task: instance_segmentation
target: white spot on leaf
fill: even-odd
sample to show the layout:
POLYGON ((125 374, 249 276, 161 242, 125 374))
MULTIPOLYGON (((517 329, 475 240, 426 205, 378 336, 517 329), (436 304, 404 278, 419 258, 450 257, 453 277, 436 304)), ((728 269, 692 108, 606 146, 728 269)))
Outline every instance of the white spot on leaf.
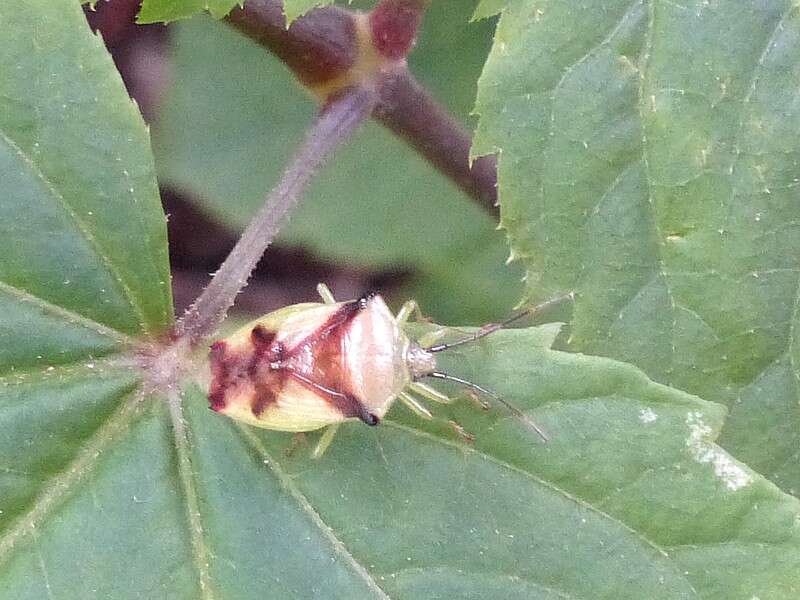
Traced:
POLYGON ((712 433, 712 428, 703 422, 701 412, 694 411, 687 414, 686 421, 690 431, 689 437, 686 441, 686 445, 693 458, 699 463, 710 463, 713 467, 715 475, 722 480, 729 490, 736 491, 752 483, 752 476, 738 464, 726 453, 713 444, 707 441, 708 436, 712 433))
POLYGON ((656 413, 649 407, 647 407, 640 410, 639 415, 639 419, 642 423, 647 424, 655 422, 658 418, 656 413))

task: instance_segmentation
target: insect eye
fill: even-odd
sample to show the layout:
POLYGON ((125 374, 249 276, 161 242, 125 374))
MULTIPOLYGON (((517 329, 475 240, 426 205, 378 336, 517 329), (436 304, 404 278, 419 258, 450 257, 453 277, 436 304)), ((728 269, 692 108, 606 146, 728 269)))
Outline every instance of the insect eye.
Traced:
POLYGON ((375 426, 379 424, 379 419, 376 415, 366 412, 361 416, 363 422, 370 426, 375 426))

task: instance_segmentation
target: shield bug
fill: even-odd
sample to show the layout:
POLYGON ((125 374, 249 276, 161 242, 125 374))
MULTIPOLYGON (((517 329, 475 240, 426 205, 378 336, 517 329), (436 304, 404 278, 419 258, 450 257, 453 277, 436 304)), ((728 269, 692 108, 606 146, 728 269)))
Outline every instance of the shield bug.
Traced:
POLYGON ((441 335, 441 330, 414 342, 404 331, 404 324, 418 308, 414 301, 407 302, 395 317, 379 295, 371 294, 351 302, 336 302, 325 284, 319 284, 318 290, 324 302, 291 305, 270 313, 248 324, 230 336, 213 344, 210 355, 211 380, 209 390, 210 407, 217 412, 251 425, 279 431, 303 432, 327 427, 313 454, 319 457, 331 442, 340 423, 350 420, 360 420, 369 425, 377 425, 397 399, 423 418, 433 418, 417 396, 438 402, 450 402, 450 398, 420 381, 425 378, 445 379, 464 385, 502 403, 545 440, 545 434, 524 414, 494 394, 476 384, 437 370, 435 353, 479 339, 544 306, 527 310, 502 323, 488 325, 451 343, 434 343, 441 335))

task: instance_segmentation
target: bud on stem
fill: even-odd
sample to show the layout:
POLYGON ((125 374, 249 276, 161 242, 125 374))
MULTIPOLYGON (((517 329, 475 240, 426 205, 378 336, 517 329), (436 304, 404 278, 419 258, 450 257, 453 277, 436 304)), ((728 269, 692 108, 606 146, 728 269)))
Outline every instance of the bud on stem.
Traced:
POLYGON ((375 8, 369 13, 369 21, 372 39, 372 43, 377 51, 388 59, 395 61, 404 59, 413 47, 424 11, 428 3, 426 0, 381 0, 375 8))

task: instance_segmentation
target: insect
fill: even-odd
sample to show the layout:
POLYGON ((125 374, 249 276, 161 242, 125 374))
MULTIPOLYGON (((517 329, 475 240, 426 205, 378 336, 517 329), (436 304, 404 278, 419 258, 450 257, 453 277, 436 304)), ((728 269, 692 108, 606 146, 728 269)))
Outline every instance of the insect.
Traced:
POLYGON ((212 344, 210 355, 211 380, 209 388, 210 407, 215 411, 248 424, 268 429, 292 432, 305 432, 327 427, 313 453, 316 458, 324 453, 342 422, 359 419, 368 425, 377 425, 397 399, 423 418, 433 417, 417 397, 444 403, 451 402, 450 398, 420 380, 427 378, 449 380, 466 386, 502 403, 546 441, 546 436, 538 426, 520 411, 487 390, 473 383, 437 370, 435 353, 479 339, 544 306, 534 307, 502 323, 488 325, 449 344, 435 343, 442 336, 442 329, 412 342, 403 329, 411 315, 420 311, 415 301, 407 301, 395 317, 379 294, 370 294, 351 302, 336 302, 328 287, 320 283, 318 290, 324 302, 291 305, 270 313, 248 324, 229 337, 212 344))

